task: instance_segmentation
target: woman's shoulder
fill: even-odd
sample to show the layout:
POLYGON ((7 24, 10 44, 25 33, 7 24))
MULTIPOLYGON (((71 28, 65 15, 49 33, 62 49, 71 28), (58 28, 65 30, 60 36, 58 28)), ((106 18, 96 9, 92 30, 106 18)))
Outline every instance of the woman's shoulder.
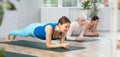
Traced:
POLYGON ((47 23, 45 26, 48 28, 53 28, 54 29, 56 27, 57 23, 47 23))
POLYGON ((85 22, 85 26, 89 26, 91 24, 89 23, 91 22, 87 21, 85 22))
POLYGON ((85 21, 85 24, 89 24, 91 22, 89 21, 85 21))

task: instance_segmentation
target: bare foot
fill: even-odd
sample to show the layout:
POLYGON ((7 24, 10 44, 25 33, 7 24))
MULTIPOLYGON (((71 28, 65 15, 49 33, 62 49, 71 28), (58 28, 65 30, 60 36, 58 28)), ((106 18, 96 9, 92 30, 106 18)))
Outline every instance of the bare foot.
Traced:
POLYGON ((6 36, 6 42, 10 42, 10 36, 8 34, 7 32, 5 38, 6 36))

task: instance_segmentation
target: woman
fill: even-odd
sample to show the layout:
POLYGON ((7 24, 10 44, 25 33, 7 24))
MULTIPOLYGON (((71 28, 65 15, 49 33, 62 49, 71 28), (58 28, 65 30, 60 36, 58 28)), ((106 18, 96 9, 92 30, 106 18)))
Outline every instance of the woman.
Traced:
POLYGON ((6 34, 6 38, 7 42, 10 42, 10 36, 13 36, 13 40, 15 40, 15 37, 18 36, 26 36, 24 37, 31 36, 36 37, 43 40, 46 40, 46 46, 49 48, 57 48, 61 47, 65 48, 69 48, 69 44, 65 43, 64 44, 65 39, 65 35, 68 30, 70 26, 70 22, 71 23, 69 19, 66 17, 65 16, 61 17, 58 21, 58 23, 51 23, 45 24, 45 25, 40 23, 36 23, 32 24, 21 30, 15 30, 11 31, 6 34), (51 40, 56 39, 58 39, 60 36, 60 44, 56 44, 56 45, 51 44, 51 40))
POLYGON ((85 25, 83 35, 85 36, 89 36, 94 37, 95 36, 99 36, 98 32, 97 31, 97 26, 99 21, 99 17, 97 16, 93 16, 90 22, 86 22, 85 25))
POLYGON ((83 29, 86 17, 85 15, 81 13, 82 14, 77 14, 75 18, 75 21, 74 21, 70 24, 70 28, 67 33, 67 40, 70 40, 81 41, 85 40, 85 37, 83 37, 83 32, 82 34, 83 30, 83 29))

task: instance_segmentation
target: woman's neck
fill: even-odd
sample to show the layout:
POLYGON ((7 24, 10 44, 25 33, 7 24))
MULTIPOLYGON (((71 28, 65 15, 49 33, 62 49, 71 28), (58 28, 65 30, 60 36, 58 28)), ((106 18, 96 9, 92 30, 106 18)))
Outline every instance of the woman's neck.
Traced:
POLYGON ((94 24, 91 20, 90 25, 91 26, 95 25, 94 24))
POLYGON ((55 28, 53 35, 53 38, 57 38, 59 35, 60 30, 58 24, 55 28))

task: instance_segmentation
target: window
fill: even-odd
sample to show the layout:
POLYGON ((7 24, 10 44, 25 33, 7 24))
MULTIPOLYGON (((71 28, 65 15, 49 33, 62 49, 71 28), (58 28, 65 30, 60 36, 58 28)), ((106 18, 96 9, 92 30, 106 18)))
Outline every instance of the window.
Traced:
MULTIPOLYGON (((96 0, 98 4, 99 3, 102 3, 102 0, 96 0)), ((85 0, 78 0, 81 2, 87 1, 85 0)), ((94 0, 88 0, 91 1, 96 1, 94 0)))
POLYGON ((63 0, 63 7, 77 7, 77 0, 63 0))
MULTIPOLYGON (((83 1, 87 1, 85 0, 41 0, 42 2, 42 7, 80 7, 80 5, 81 5, 83 1)), ((97 0, 97 3, 101 4, 103 1, 104 0, 97 0)), ((93 1, 95 0, 91 0, 89 1, 93 1)))
POLYGON ((102 0, 97 0, 97 3, 102 3, 102 0))
POLYGON ((42 3, 43 6, 41 7, 57 7, 58 5, 58 0, 43 0, 42 3))

